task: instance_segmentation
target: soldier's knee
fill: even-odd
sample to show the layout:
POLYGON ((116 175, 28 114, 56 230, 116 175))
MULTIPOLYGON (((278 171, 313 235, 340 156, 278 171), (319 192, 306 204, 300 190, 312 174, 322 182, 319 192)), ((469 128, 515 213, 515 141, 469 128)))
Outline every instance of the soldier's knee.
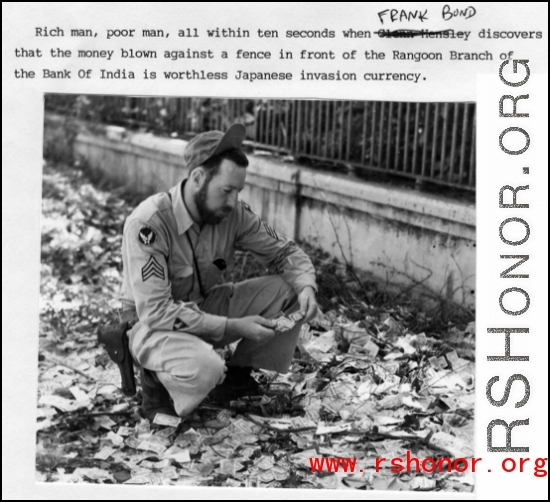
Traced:
POLYGON ((199 353, 194 361, 194 380, 198 391, 207 393, 223 381, 226 369, 224 361, 211 347, 199 353))

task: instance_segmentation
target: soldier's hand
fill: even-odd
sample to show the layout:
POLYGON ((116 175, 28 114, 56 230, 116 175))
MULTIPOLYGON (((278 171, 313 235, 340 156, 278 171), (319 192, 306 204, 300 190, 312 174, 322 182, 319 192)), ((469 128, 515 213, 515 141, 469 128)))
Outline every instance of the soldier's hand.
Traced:
POLYGON ((257 315, 236 319, 228 319, 227 321, 226 332, 232 336, 238 336, 258 342, 266 342, 275 336, 274 322, 257 315))
POLYGON ((300 293, 298 297, 298 301, 300 306, 300 311, 303 316, 302 322, 308 322, 316 316, 318 307, 315 296, 315 292, 313 288, 307 285, 300 293))

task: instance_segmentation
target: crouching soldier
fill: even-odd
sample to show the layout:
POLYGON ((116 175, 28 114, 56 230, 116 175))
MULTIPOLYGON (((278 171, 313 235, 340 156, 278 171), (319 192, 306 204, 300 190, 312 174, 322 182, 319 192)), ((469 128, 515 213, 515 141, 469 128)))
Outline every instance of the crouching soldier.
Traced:
POLYGON ((123 319, 132 323, 128 332, 130 356, 139 365, 143 397, 142 411, 151 421, 158 412, 184 417, 192 412, 213 389, 227 400, 259 393, 258 385, 251 375, 251 369, 265 369, 284 373, 288 371, 299 335, 300 322, 286 332, 279 330, 272 319, 279 313, 301 313, 303 322, 312 319, 317 311, 315 272, 310 259, 293 241, 278 234, 237 196, 245 184, 248 160, 241 147, 245 134, 245 127, 235 123, 226 132, 212 131, 196 135, 185 148, 184 161, 188 176, 169 191, 150 196, 134 210, 125 223, 122 248, 123 268, 122 307, 123 319), (234 283, 219 284, 222 272, 232 260, 235 249, 250 251, 254 257, 277 274, 234 283), (227 365, 214 349, 236 342, 240 341, 227 365))

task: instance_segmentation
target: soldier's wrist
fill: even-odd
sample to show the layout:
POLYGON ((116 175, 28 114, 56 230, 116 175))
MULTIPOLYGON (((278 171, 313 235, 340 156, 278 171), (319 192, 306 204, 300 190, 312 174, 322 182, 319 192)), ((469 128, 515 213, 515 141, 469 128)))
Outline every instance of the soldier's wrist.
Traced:
POLYGON ((309 289, 314 296, 317 294, 317 290, 311 285, 306 285, 300 290, 298 294, 300 294, 305 291, 309 289))
POLYGON ((234 335, 236 331, 237 319, 232 319, 228 318, 226 323, 225 330, 225 335, 228 336, 232 336, 234 335))

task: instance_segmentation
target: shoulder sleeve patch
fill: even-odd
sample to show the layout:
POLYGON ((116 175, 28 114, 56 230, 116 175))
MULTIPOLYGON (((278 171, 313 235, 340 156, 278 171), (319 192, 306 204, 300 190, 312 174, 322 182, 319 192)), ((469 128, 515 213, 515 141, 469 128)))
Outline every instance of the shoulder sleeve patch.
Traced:
POLYGON ((143 226, 139 229, 138 234, 138 238, 139 242, 147 246, 151 245, 155 242, 157 238, 156 234, 153 229, 149 227, 143 226))

